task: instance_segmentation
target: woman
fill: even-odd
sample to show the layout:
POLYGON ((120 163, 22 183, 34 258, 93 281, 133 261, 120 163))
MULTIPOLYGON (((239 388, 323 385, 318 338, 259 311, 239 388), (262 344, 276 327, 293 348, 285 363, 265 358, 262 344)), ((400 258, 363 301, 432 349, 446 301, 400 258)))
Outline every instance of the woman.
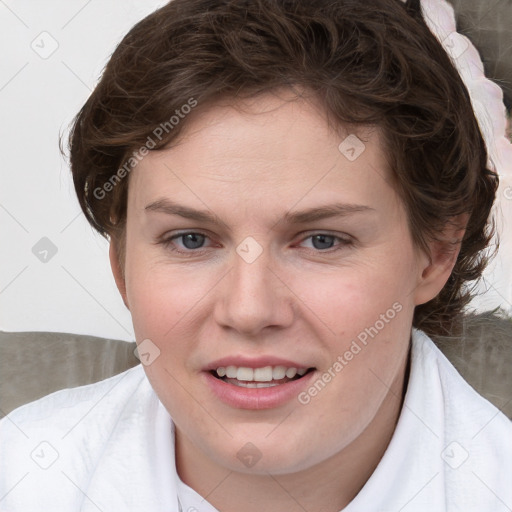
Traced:
POLYGON ((133 320, 142 365, 98 384, 60 392, 17 410, 2 422, 2 506, 9 510, 336 511, 508 510, 512 505, 512 424, 465 382, 435 346, 429 336, 457 332, 461 311, 470 298, 467 285, 481 275, 493 226, 489 218, 499 179, 487 162, 487 153, 467 92, 456 69, 423 20, 417 5, 391 0, 322 2, 174 0, 136 25, 115 50, 96 89, 77 116, 71 136, 71 165, 78 197, 89 222, 110 240, 110 259, 116 283, 133 320))

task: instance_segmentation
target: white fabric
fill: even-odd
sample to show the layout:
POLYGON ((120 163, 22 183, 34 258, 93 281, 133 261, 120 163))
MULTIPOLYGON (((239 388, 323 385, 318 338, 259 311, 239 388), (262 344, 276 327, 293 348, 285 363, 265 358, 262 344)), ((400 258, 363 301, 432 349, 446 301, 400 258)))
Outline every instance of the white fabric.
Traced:
MULTIPOLYGON (((178 488, 183 511, 215 512, 214 508, 180 480, 176 472, 174 458, 174 433, 172 420, 158 399, 140 365, 119 375, 92 385, 60 391, 17 409, 0 422, 0 510, 12 512, 53 511, 63 512, 178 511, 177 494, 178 488), (58 458, 46 469, 40 468, 52 462, 58 452, 58 458)), ((344 512, 455 512, 503 512, 512 510, 512 423, 467 384, 429 338, 420 331, 412 330, 411 371, 403 409, 390 445, 374 473, 361 491, 344 512)))

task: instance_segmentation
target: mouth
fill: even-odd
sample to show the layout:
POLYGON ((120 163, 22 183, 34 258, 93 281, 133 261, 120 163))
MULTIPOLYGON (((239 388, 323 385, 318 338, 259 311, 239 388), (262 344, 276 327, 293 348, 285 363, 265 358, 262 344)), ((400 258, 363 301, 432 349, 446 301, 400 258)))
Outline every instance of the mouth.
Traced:
POLYGON ((219 367, 214 370, 210 370, 210 374, 217 379, 229 384, 243 388, 267 388, 279 386, 295 381, 300 380, 316 369, 314 368, 304 368, 288 367, 281 365, 275 366, 268 366, 257 368, 231 366, 223 367, 219 367))
POLYGON ((214 397, 232 408, 256 410, 284 407, 298 400, 298 395, 308 387, 318 372, 316 367, 309 367, 296 361, 286 359, 270 355, 251 357, 237 355, 221 358, 211 363, 203 370, 202 375, 205 383, 214 397))

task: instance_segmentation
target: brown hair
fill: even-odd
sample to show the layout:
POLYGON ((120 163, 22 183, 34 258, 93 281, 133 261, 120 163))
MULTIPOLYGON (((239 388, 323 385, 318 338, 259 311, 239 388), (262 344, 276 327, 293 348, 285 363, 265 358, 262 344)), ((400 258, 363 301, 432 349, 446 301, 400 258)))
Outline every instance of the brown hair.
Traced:
POLYGON ((448 55, 423 21, 418 1, 374 0, 370 2, 350 0, 173 0, 135 25, 116 48, 103 73, 100 82, 74 120, 69 139, 71 169, 79 202, 89 222, 100 233, 123 245, 126 216, 128 173, 145 147, 157 151, 175 140, 187 121, 186 114, 194 104, 205 105, 223 97, 243 98, 285 87, 300 87, 311 92, 320 101, 331 124, 372 125, 380 127, 396 186, 406 208, 412 237, 417 247, 427 250, 427 240, 438 239, 450 219, 465 212, 471 215, 455 267, 445 287, 435 299, 416 308, 413 325, 430 335, 455 333, 462 310, 472 297, 467 283, 480 277, 489 257, 487 249, 495 228, 489 217, 498 184, 498 175, 487 167, 487 153, 467 91, 448 55))

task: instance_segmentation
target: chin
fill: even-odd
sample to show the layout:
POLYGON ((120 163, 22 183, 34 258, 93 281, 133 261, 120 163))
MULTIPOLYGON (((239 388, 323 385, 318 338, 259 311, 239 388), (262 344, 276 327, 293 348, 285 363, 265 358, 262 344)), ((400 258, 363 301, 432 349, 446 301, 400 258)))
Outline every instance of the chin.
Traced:
MULTIPOLYGON (((246 429, 243 435, 235 435, 225 444, 214 447, 210 453, 215 462, 234 472, 256 475, 268 476, 269 473, 273 475, 281 475, 299 472, 308 469, 323 460, 322 447, 317 447, 309 441, 311 436, 306 434, 312 430, 307 428, 303 436, 291 438, 289 434, 290 425, 288 424, 285 431, 280 435, 268 434, 271 429, 266 428, 264 434, 255 432, 251 435, 250 430, 246 429)), ((325 458, 332 454, 328 453, 325 458)))

